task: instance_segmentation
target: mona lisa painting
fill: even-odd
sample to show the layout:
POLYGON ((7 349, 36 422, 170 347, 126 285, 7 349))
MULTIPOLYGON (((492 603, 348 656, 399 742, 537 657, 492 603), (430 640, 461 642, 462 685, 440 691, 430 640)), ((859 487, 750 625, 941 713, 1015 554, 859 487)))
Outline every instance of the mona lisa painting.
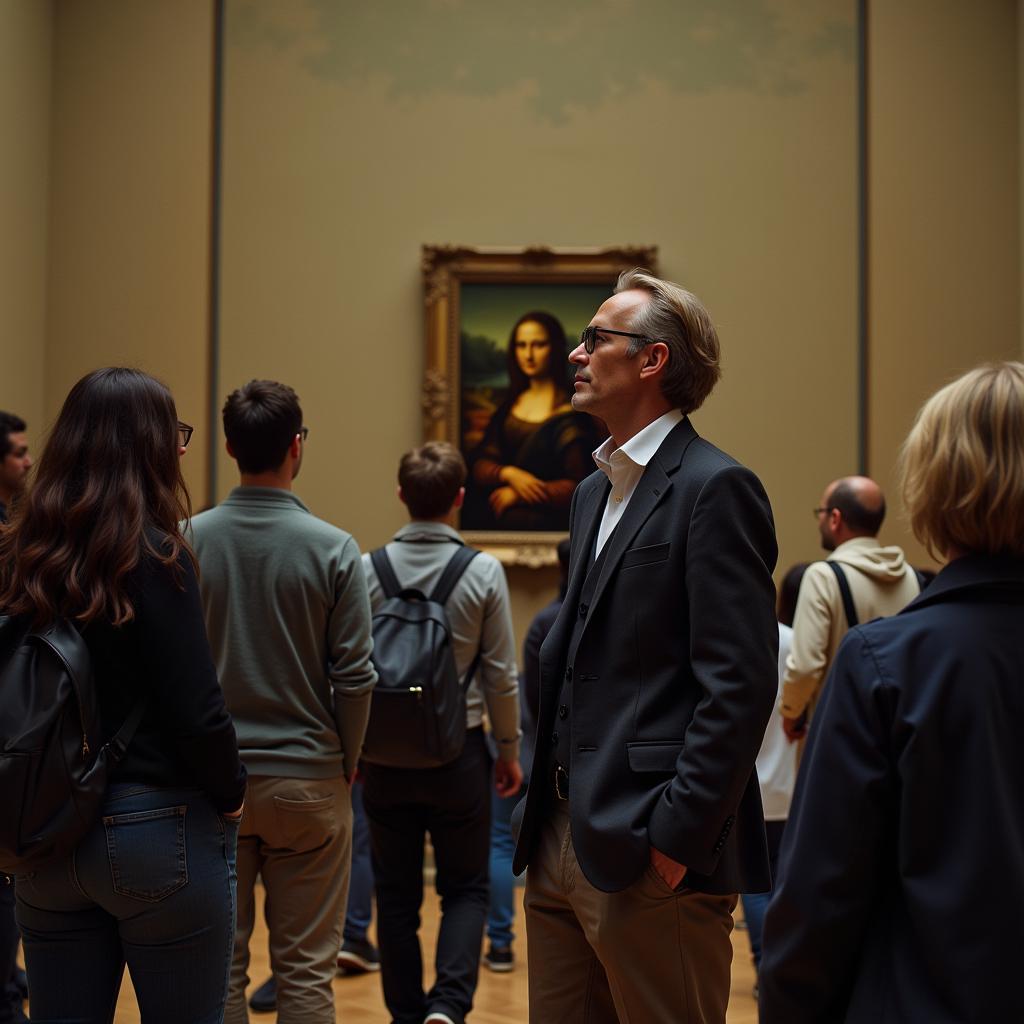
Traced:
POLYGON ((550 559, 542 556, 568 530, 570 501, 576 485, 594 469, 591 453, 607 434, 602 422, 571 408, 572 368, 567 359, 597 308, 611 294, 619 271, 637 265, 654 266, 654 250, 475 250, 425 249, 425 267, 435 270, 434 280, 427 276, 428 357, 424 402, 427 438, 447 439, 458 445, 468 464, 466 495, 459 526, 472 542, 492 549, 507 563, 542 564, 550 559), (449 270, 446 282, 436 281, 437 262, 449 270), (443 339, 436 336, 441 323, 445 327, 443 339))

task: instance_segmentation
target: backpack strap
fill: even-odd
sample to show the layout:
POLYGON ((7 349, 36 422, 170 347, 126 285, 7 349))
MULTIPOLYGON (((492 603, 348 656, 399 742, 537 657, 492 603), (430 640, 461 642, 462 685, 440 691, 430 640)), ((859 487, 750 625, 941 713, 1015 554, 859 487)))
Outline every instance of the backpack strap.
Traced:
POLYGON ((390 599, 397 596, 402 590, 385 547, 381 547, 370 552, 371 561, 381 587, 386 597, 390 599))
POLYGON ((456 551, 448 562, 429 599, 437 603, 444 605, 471 561, 480 553, 478 549, 461 545, 456 551))
MULTIPOLYGON (((430 600, 444 605, 467 568, 470 562, 481 552, 477 549, 466 546, 460 546, 453 555, 446 566, 438 582, 430 596, 430 600)), ((462 682, 463 692, 467 691, 480 661, 482 654, 482 645, 477 650, 472 662, 462 682)))
POLYGON ((149 704, 147 697, 139 697, 128 716, 118 731, 108 742, 106 746, 112 749, 117 761, 122 759, 144 716, 149 704))
MULTIPOLYGON (((76 691, 81 695, 82 680, 91 672, 89 649, 77 628, 69 620, 59 619, 44 632, 36 634, 37 638, 48 646, 64 664, 73 681, 76 691)), ((122 760, 149 706, 148 696, 139 696, 123 724, 105 746, 111 749, 116 761, 122 760)))
POLYGON ((840 592, 849 628, 851 629, 857 625, 859 621, 846 575, 841 565, 837 561, 826 560, 825 564, 832 570, 836 577, 840 592))

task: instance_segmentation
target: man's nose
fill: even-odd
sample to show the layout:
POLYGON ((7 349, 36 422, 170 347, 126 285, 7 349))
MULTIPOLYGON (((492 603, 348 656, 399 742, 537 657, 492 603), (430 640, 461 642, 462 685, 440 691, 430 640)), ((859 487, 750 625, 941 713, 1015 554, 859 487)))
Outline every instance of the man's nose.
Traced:
POLYGON ((582 342, 573 349, 568 358, 571 363, 585 364, 588 358, 588 355, 582 342))

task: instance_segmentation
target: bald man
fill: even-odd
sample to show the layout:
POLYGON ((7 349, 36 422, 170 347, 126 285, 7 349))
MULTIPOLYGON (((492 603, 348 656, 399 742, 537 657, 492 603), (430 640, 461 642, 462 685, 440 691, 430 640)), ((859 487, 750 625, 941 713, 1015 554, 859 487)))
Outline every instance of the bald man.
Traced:
POLYGON ((810 564, 801 584, 793 625, 792 647, 786 663, 781 708, 784 729, 791 742, 804 736, 837 648, 850 626, 897 613, 921 592, 918 578, 898 546, 882 546, 877 538, 886 510, 883 492, 874 480, 855 475, 829 483, 815 512, 823 549, 830 552, 826 561, 810 564), (844 601, 844 582, 848 592, 844 601))

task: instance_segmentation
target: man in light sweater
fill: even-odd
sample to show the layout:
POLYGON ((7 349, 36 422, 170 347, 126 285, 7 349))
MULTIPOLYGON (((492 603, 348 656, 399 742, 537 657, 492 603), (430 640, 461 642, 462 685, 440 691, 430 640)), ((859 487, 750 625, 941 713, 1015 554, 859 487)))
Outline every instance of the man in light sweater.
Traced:
MULTIPOLYGON (((476 664, 466 698, 467 732, 463 750, 455 760, 434 768, 397 768, 364 762, 364 803, 369 823, 377 899, 377 931, 384 999, 395 1024, 461 1024, 470 1009, 477 982, 481 943, 489 905, 488 876, 492 779, 499 796, 511 796, 520 788, 518 683, 508 589, 502 565, 490 554, 479 553, 468 565, 445 604, 457 673, 464 686, 471 665, 476 664), (423 890, 424 839, 430 833, 442 912, 435 959, 436 981, 425 994, 418 931, 423 890), (485 708, 499 755, 493 769, 481 726, 485 708)), ((384 549, 400 586, 431 594, 454 552, 464 543, 452 524, 463 501, 466 467, 459 450, 444 442, 430 442, 402 456, 399 471, 399 497, 408 508, 410 520, 384 549)), ((369 556, 363 556, 373 609, 386 599, 369 556)))
POLYGON ((238 463, 241 482, 220 505, 192 519, 192 539, 198 560, 206 624, 227 706, 232 715, 249 781, 238 841, 238 919, 225 1022, 245 1023, 248 946, 255 919, 254 884, 259 873, 265 886, 271 964, 278 983, 278 1020, 283 1024, 334 1024, 335 1014, 332 986, 349 881, 352 815, 349 789, 362 745, 376 673, 371 664, 370 608, 359 550, 351 535, 313 516, 292 491, 308 433, 293 389, 272 381, 253 381, 229 395, 222 412, 228 452, 238 463))
POLYGON ((898 546, 882 546, 877 539, 886 511, 884 496, 877 482, 861 475, 833 481, 825 490, 819 507, 815 511, 823 549, 830 552, 826 561, 811 563, 802 579, 793 624, 792 648, 786 662, 781 705, 784 731, 791 742, 802 738, 824 685, 831 662, 850 625, 836 566, 848 585, 856 624, 897 613, 921 592, 917 575, 898 546))

